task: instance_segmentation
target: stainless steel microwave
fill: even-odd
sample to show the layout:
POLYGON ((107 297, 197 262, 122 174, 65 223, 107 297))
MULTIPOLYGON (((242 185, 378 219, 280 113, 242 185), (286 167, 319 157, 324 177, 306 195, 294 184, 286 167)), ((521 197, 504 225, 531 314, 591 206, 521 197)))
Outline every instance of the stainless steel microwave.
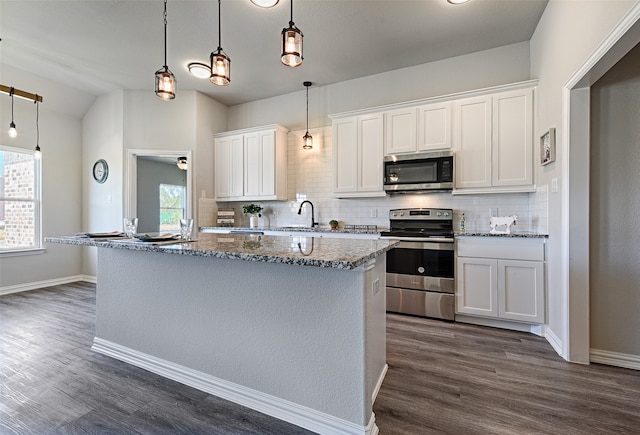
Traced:
POLYGON ((454 186, 454 154, 450 152, 434 152, 430 153, 423 153, 388 156, 384 157, 384 190, 388 193, 402 193, 436 191, 451 191, 454 186))

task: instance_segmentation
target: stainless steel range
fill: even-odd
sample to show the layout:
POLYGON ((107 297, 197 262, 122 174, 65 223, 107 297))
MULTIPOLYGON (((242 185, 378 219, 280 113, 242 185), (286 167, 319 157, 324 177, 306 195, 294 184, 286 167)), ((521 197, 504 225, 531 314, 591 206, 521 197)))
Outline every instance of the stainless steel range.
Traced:
POLYGON ((455 303, 453 213, 452 209, 439 209, 419 208, 417 209, 398 209, 390 210, 390 230, 382 233, 382 238, 399 240, 400 242, 396 247, 387 253, 386 289, 387 293, 387 311, 426 317, 454 320, 455 303))

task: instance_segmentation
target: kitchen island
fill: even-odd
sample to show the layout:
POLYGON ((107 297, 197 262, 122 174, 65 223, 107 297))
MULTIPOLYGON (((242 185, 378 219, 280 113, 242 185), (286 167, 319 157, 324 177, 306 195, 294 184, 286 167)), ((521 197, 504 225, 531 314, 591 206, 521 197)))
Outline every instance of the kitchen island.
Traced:
POLYGON ((334 434, 374 434, 378 433, 372 406, 386 372, 385 313, 385 253, 396 242, 384 240, 363 240, 254 235, 250 234, 199 234, 197 242, 154 244, 119 240, 99 241, 86 238, 66 237, 46 238, 50 242, 98 247, 96 329, 93 347, 96 351, 319 433, 334 434))

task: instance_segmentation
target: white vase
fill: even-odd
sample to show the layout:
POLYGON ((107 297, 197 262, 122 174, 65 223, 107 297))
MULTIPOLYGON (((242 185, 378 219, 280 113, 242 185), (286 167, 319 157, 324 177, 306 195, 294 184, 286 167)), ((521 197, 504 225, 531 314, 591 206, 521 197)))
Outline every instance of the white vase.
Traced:
POLYGON ((254 215, 250 217, 250 228, 257 228, 258 226, 258 217, 254 215))

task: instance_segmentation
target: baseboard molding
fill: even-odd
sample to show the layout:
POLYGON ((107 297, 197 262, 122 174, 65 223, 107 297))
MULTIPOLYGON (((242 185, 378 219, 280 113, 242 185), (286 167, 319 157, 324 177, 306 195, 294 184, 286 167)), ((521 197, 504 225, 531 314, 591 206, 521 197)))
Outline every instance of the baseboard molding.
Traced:
POLYGON ((544 325, 523 323, 505 320, 471 316, 473 315, 456 314, 455 317, 456 322, 472 324, 482 326, 494 327, 522 332, 528 332, 540 336, 544 336, 546 329, 544 325))
POLYGON ((194 370, 117 344, 97 337, 93 341, 92 350, 157 374, 216 396, 301 427, 322 434, 367 435, 378 435, 378 430, 373 413, 367 425, 362 426, 265 393, 261 392, 194 370))
POLYGON ((595 349, 590 349, 590 362, 609 365, 636 370, 640 370, 640 355, 634 355, 595 349))
POLYGON ((545 335, 546 340, 547 340, 559 356, 566 359, 563 350, 563 346, 562 342, 554 332, 553 330, 547 327, 545 335))
POLYGON ((385 377, 388 370, 388 364, 385 364, 377 382, 372 395, 372 402, 375 403, 375 401, 380 390, 385 377))
POLYGON ((93 277, 93 281, 90 280, 91 277, 84 275, 74 275, 76 276, 71 276, 46 280, 26 283, 9 286, 0 287, 0 296, 15 293, 33 290, 58 285, 66 284, 79 281, 86 281, 95 283, 95 277, 93 277))

